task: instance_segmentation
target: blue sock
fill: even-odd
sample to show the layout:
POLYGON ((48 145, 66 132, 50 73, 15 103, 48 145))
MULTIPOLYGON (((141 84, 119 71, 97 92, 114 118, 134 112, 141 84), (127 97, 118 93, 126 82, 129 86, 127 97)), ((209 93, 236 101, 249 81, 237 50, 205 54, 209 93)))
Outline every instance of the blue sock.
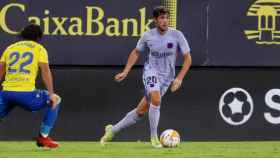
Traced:
POLYGON ((52 127, 45 125, 42 123, 40 130, 40 134, 44 136, 44 137, 48 136, 52 128, 52 127))
POLYGON ((55 109, 53 109, 51 108, 53 107, 49 106, 45 114, 41 127, 40 133, 46 136, 48 136, 57 118, 60 107, 60 105, 57 105, 55 109))

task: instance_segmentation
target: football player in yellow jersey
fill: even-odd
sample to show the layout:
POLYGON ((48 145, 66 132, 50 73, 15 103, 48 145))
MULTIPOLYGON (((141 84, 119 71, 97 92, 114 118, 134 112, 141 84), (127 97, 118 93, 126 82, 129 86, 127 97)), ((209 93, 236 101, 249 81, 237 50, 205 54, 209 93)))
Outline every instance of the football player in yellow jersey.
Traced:
POLYGON ((61 99, 54 91, 52 76, 48 62, 48 55, 46 50, 38 41, 42 38, 43 34, 41 28, 37 25, 31 24, 23 29, 21 33, 22 40, 7 47, 1 57, 0 64, 0 78, 2 82, 2 90, 0 93, 0 120, 2 120, 8 115, 10 111, 16 107, 20 107, 26 110, 33 112, 46 108, 46 111, 37 140, 37 145, 40 147, 55 148, 59 146, 59 144, 50 138, 49 134, 53 126, 58 115, 61 99), (39 69, 47 90, 37 90, 35 85, 37 74, 39 69))

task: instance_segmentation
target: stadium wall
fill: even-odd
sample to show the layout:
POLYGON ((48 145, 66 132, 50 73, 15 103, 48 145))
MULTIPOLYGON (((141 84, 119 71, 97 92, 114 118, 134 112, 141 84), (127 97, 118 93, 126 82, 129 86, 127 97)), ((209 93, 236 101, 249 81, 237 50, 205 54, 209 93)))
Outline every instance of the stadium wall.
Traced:
MULTIPOLYGON (((45 38, 42 42, 49 51, 51 64, 56 65, 98 65, 102 66, 107 65, 124 65, 129 51, 134 48, 139 37, 148 29, 153 27, 152 22, 152 10, 155 5, 167 5, 172 11, 171 21, 173 26, 182 31, 186 36, 192 48, 193 62, 194 66, 253 66, 257 67, 272 66, 280 66, 278 60, 280 57, 279 51, 280 37, 280 20, 279 1, 275 0, 248 0, 236 1, 214 0, 141 0, 135 1, 127 0, 122 3, 118 1, 110 0, 105 1, 99 0, 93 2, 88 0, 82 1, 47 1, 25 0, 12 1, 8 0, 1 0, 0 5, 0 38, 0 50, 2 53, 6 46, 17 39, 16 33, 20 31, 25 24, 32 22, 38 24, 44 29, 45 38)), ((137 64, 142 65, 145 57, 137 64)))
MULTIPOLYGON (((173 94, 168 92, 163 101, 160 127, 160 131, 169 128, 177 129, 182 136, 182 140, 279 140, 280 121, 279 78, 279 32, 279 9, 277 1, 264 2, 260 0, 227 1, 221 0, 174 0, 177 4, 176 17, 172 17, 172 23, 185 34, 192 48, 193 67, 182 88, 179 92, 173 94), (270 6, 267 12, 268 19, 263 19, 259 14, 265 5, 270 6), (266 27, 265 32, 262 26, 266 27)), ((144 54, 126 81, 120 84, 113 81, 113 75, 121 70, 121 66, 125 64, 130 50, 134 48, 138 39, 147 28, 154 27, 150 24, 151 16, 151 11, 154 6, 165 3, 165 1, 140 0, 136 1, 127 0, 122 3, 113 0, 103 1, 53 1, 18 0, 19 1, 0 0, 0 52, 3 52, 7 45, 18 40, 16 33, 30 21, 41 25, 45 34, 45 38, 42 42, 49 52, 50 62, 53 67, 57 91, 63 98, 61 113, 53 133, 55 137, 61 140, 98 140, 102 134, 104 125, 109 122, 114 123, 125 115, 128 110, 133 109, 143 94, 143 86, 141 78, 141 66, 146 58, 144 54)), ((42 116, 42 112, 32 115, 17 108, 0 126, 0 140, 28 140, 37 134, 42 116)), ((149 135, 147 116, 134 128, 129 128, 116 137, 120 140, 148 140, 149 135)), ((40 82, 37 87, 42 87, 40 82)))
MULTIPOLYGON (((256 69, 252 68, 242 69, 224 69, 216 68, 212 69, 200 68, 193 68, 184 82, 183 87, 176 93, 168 92, 164 98, 161 110, 160 131, 168 128, 172 128, 179 131, 183 140, 280 140, 279 132, 280 128, 280 104, 279 75, 277 75, 280 69, 256 69), (228 100, 232 100, 231 97, 243 100, 242 114, 238 113, 239 108, 233 108, 232 112, 222 108, 228 100)), ((62 95, 63 99, 62 107, 59 118, 52 134, 60 140, 98 140, 102 134, 104 125, 108 123, 115 123, 119 120, 130 110, 134 108, 143 95, 143 86, 141 78, 142 68, 138 67, 133 70, 126 80, 122 83, 117 83, 113 81, 114 74, 120 71, 120 68, 73 68, 69 69, 59 68, 54 69, 57 92, 62 95)), ((37 134, 42 117, 41 113, 30 115, 30 113, 17 108, 4 122, 0 124, 0 140, 27 140, 37 134)), ((117 140, 149 140, 149 128, 147 120, 147 115, 139 124, 124 131, 117 136, 117 140)))

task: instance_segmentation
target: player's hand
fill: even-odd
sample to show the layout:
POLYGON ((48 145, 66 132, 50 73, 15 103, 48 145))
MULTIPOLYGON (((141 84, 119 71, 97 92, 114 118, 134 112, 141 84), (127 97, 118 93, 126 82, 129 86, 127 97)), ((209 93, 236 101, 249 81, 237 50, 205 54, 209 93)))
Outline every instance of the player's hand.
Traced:
POLYGON ((58 106, 61 101, 61 97, 59 97, 59 96, 55 94, 51 94, 50 97, 50 105, 51 105, 53 109, 57 107, 55 106, 58 106))
POLYGON ((172 83, 171 90, 171 92, 175 92, 176 91, 181 87, 182 81, 182 80, 176 78, 172 83))
POLYGON ((116 80, 114 81, 121 82, 122 81, 127 77, 128 73, 124 72, 120 72, 122 73, 117 73, 119 74, 115 75, 114 79, 116 80))

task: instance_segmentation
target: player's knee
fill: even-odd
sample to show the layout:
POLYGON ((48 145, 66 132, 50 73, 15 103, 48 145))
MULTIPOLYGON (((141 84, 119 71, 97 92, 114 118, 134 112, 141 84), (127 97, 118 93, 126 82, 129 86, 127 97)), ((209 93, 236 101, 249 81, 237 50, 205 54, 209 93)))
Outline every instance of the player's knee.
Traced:
POLYGON ((146 109, 137 109, 137 111, 136 112, 139 117, 143 117, 147 111, 146 109))
POLYGON ((161 102, 161 97, 160 92, 156 91, 155 92, 151 92, 150 94, 151 100, 151 104, 155 106, 160 106, 161 102))
POLYGON ((159 97, 155 97, 151 99, 151 103, 155 106, 160 106, 161 102, 161 98, 159 97))

